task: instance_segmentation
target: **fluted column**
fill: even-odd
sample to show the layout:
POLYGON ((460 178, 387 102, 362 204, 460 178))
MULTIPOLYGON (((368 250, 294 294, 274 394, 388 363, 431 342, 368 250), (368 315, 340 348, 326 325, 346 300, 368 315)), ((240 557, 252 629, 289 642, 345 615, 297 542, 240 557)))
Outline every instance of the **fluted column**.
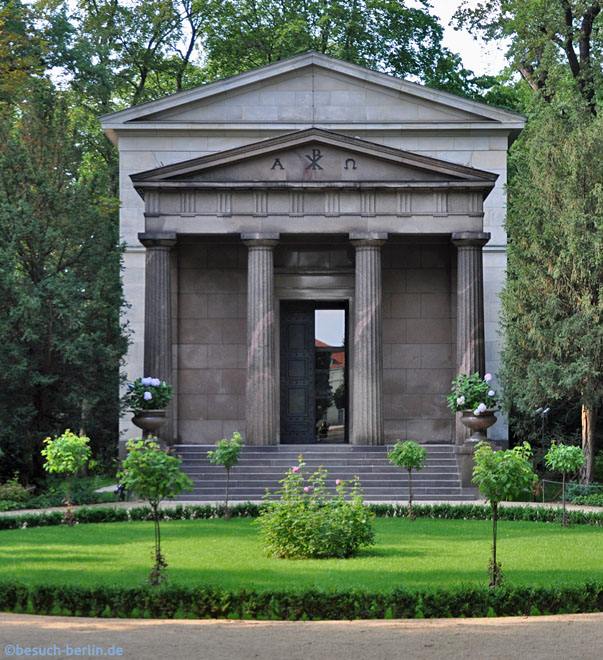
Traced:
POLYGON ((246 394, 246 443, 250 445, 272 445, 277 443, 277 399, 275 370, 276 366, 275 349, 274 280, 273 252, 278 240, 278 234, 244 234, 242 238, 248 247, 247 324, 247 371, 246 394))
POLYGON ((476 372, 484 375, 485 364, 484 313, 482 249, 490 238, 490 234, 482 232, 460 232, 452 234, 452 242, 457 248, 457 325, 456 340, 457 372, 469 375, 476 372))
POLYGON ((384 233, 369 233, 365 234, 351 234, 350 239, 355 248, 355 292, 353 322, 353 358, 352 381, 352 444, 380 445, 384 443, 383 413, 382 406, 383 378, 381 248, 388 235, 384 233))
MULTIPOLYGON (((144 356, 144 376, 154 377, 172 383, 172 368, 171 269, 171 250, 176 243, 176 235, 172 233, 140 233, 139 239, 146 249, 145 280, 144 356)), ((170 406, 168 410, 168 419, 160 432, 160 438, 170 441, 172 427, 170 406)))

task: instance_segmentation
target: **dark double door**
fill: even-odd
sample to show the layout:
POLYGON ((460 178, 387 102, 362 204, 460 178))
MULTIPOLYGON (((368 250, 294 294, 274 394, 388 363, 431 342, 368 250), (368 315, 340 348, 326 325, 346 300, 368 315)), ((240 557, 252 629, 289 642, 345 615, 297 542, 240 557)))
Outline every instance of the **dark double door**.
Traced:
POLYGON ((345 329, 346 310, 343 304, 329 304, 313 302, 281 302, 280 322, 281 420, 281 443, 288 444, 345 442, 347 438, 346 429, 347 395, 346 386, 347 377, 345 329), (338 331, 341 336, 340 340, 322 341, 320 337, 336 336, 338 331))

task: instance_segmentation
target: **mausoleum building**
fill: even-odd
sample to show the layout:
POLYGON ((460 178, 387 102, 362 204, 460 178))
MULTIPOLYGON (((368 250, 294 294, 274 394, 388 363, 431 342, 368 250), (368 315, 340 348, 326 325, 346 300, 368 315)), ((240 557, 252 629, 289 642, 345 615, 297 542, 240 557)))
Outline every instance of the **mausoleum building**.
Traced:
MULTIPOLYGON (((124 284, 133 339, 126 362, 129 379, 148 374, 171 382, 175 391, 163 439, 181 445, 208 444, 239 430, 247 445, 314 444, 382 445, 401 439, 452 445, 466 437, 447 408, 445 398, 455 373, 499 370, 498 297, 505 278, 505 188, 508 145, 525 124, 521 116, 312 52, 103 117, 101 125, 120 150, 121 235, 126 244, 124 284)), ((501 441, 507 436, 503 419, 489 433, 501 441)), ((136 434, 124 417, 123 438, 136 434)))

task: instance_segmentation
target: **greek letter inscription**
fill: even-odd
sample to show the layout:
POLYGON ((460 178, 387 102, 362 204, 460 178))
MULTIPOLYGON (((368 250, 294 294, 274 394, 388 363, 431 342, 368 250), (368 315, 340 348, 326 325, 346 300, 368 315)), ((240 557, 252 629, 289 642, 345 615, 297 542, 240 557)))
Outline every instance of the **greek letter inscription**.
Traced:
POLYGON ((272 166, 271 169, 272 170, 278 169, 283 170, 285 169, 282 164, 279 158, 275 158, 272 166))
POLYGON ((304 155, 310 161, 306 168, 306 169, 317 170, 323 170, 319 163, 323 156, 319 148, 313 148, 311 155, 304 155))
POLYGON ((357 168, 357 164, 354 158, 347 158, 345 162, 344 169, 346 170, 353 169, 351 170, 356 170, 357 168))

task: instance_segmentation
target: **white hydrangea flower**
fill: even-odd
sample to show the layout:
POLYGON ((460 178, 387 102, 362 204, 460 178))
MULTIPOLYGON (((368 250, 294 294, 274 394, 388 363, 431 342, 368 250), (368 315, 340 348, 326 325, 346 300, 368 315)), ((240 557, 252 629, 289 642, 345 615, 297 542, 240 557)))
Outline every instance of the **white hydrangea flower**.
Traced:
POLYGON ((462 394, 461 396, 457 398, 456 403, 457 401, 457 405, 463 405, 465 402, 465 398, 462 394))
POLYGON ((490 397, 494 397, 496 393, 495 392, 495 391, 491 389, 491 390, 488 391, 488 396, 490 397))

